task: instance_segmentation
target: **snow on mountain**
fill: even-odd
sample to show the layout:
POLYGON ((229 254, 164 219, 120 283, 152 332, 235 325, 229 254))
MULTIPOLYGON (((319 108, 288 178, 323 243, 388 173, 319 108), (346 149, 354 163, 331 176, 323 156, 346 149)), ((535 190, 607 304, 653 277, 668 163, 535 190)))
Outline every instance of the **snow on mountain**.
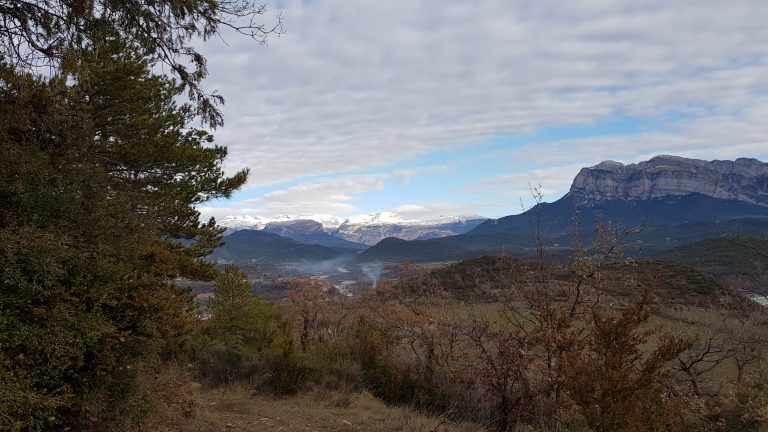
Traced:
POLYGON ((353 242, 372 245, 387 237, 396 237, 408 240, 441 237, 462 233, 468 231, 487 219, 479 216, 446 216, 424 220, 410 219, 392 212, 376 212, 374 213, 342 218, 326 215, 279 216, 272 218, 246 215, 228 216, 219 221, 220 225, 228 228, 227 234, 243 229, 250 229, 263 230, 267 224, 307 220, 319 222, 328 234, 353 242))
POLYGON ((345 219, 344 223, 352 225, 361 225, 365 226, 374 225, 385 225, 390 224, 394 225, 415 226, 429 226, 446 224, 460 222, 477 219, 488 219, 481 216, 441 216, 436 218, 426 219, 410 219, 395 213, 384 211, 350 217, 345 219))
POLYGON ((467 216, 442 216, 435 218, 428 219, 417 221, 417 224, 430 226, 435 225, 439 225, 457 223, 465 223, 469 221, 478 220, 487 220, 488 218, 482 216, 476 215, 469 215, 467 216))
POLYGON ((425 220, 417 220, 404 218, 396 214, 388 212, 381 212, 354 218, 349 218, 342 223, 333 234, 352 242, 373 245, 388 237, 395 237, 405 240, 421 240, 448 236, 467 232, 486 220, 486 218, 478 217, 444 217, 425 220))

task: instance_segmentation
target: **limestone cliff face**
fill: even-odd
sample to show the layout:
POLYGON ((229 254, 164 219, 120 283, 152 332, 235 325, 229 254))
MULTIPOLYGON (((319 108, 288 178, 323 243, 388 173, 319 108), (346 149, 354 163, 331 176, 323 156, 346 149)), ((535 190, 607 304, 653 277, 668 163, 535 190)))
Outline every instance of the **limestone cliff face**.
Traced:
POLYGON ((768 164, 755 159, 740 158, 733 161, 709 161, 662 155, 640 163, 626 165, 613 161, 605 161, 595 166, 582 169, 574 180, 570 192, 582 204, 615 199, 622 199, 631 201, 699 194, 715 198, 740 201, 768 207, 768 164))

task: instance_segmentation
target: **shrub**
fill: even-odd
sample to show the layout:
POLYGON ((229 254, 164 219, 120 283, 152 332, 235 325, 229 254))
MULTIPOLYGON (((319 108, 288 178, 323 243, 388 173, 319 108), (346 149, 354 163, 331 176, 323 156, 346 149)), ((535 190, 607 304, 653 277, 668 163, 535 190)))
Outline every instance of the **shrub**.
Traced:
POLYGON ((651 293, 647 291, 642 294, 620 314, 615 315, 593 310, 593 320, 585 349, 578 352, 571 352, 561 359, 559 367, 564 389, 577 406, 587 425, 595 431, 627 431, 682 430, 680 413, 662 384, 668 369, 666 364, 691 345, 690 340, 660 335, 651 353, 645 354, 641 349, 658 330, 646 330, 641 328, 650 316, 649 306, 652 300, 651 293))
POLYGON ((224 384, 242 381, 250 381, 265 369, 265 357, 268 352, 271 357, 274 352, 282 352, 285 348, 285 329, 281 325, 276 306, 257 297, 252 297, 246 275, 234 267, 227 267, 216 279, 215 295, 211 300, 208 307, 210 318, 202 324, 202 328, 193 345, 193 358, 198 374, 212 384, 224 384))
POLYGON ((263 353, 264 363, 264 370, 267 375, 267 379, 263 384, 274 393, 280 395, 284 395, 296 393, 307 381, 310 375, 310 371, 295 351, 292 339, 289 337, 283 337, 275 340, 263 353))
POLYGON ((418 393, 418 385, 415 379, 411 375, 410 371, 386 365, 374 365, 364 370, 362 376, 365 387, 370 390, 373 395, 389 403, 410 404, 414 402, 418 393))

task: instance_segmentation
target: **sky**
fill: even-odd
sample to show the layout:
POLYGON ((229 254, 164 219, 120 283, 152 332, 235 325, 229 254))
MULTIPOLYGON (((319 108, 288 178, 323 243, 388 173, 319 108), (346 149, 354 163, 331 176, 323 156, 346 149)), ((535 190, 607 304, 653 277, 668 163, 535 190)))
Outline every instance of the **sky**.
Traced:
POLYGON ((768 161, 768 4, 763 0, 386 0, 288 0, 268 3, 269 12, 261 18, 270 25, 280 12, 286 32, 262 45, 226 32, 201 46, 211 72, 204 85, 226 97, 225 125, 215 131, 216 142, 229 148, 225 169, 229 174, 246 167, 250 169, 249 183, 228 200, 213 201, 200 208, 203 217, 305 215, 330 215, 342 217, 387 210, 415 219, 462 215, 497 217, 517 213, 530 204, 530 185, 540 187, 547 202, 565 194, 579 169, 608 159, 627 163, 638 162, 663 153, 710 160, 750 157, 768 161))

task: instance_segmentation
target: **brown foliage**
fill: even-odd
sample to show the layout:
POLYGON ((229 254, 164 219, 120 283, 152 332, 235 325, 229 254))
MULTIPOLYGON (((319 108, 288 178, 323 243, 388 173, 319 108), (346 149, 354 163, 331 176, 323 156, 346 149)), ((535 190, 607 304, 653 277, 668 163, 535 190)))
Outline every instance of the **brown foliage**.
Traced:
POLYGON ((667 364, 690 345, 690 340, 662 335, 655 342, 655 348, 649 353, 643 353, 642 347, 647 344, 652 336, 658 336, 659 328, 643 329, 643 325, 650 316, 651 292, 645 291, 631 304, 619 314, 615 315, 597 310, 592 310, 592 325, 585 349, 578 352, 568 352, 561 360, 559 367, 564 389, 570 398, 577 406, 587 425, 595 431, 620 431, 681 430, 677 408, 670 400, 664 385, 664 379, 668 373, 667 364))

